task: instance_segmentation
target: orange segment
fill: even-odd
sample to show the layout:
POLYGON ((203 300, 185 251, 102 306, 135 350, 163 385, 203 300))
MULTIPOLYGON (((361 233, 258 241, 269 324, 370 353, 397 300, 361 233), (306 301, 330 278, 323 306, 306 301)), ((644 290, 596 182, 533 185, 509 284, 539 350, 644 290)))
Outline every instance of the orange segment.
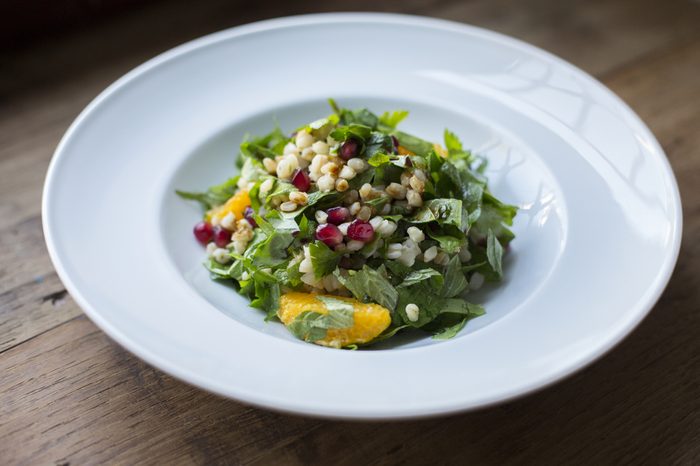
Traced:
MULTIPOLYGON (((355 310, 354 317, 354 325, 348 328, 340 329, 329 329, 324 339, 313 342, 320 345, 338 348, 353 344, 360 344, 370 342, 385 330, 391 322, 390 314, 387 309, 377 304, 362 303, 354 299, 327 295, 333 298, 345 301, 353 305, 355 310)), ((285 325, 289 325, 302 311, 313 311, 324 314, 328 313, 324 303, 317 299, 316 294, 297 292, 290 292, 282 295, 278 312, 279 317, 285 325)))
POLYGON ((437 143, 434 143, 433 146, 434 149, 437 154, 443 157, 447 157, 448 155, 448 151, 441 145, 437 143))
POLYGON ((400 145, 397 148, 398 153, 401 155, 415 155, 414 152, 411 151, 400 145))
POLYGON ((239 220, 243 217, 243 213, 246 207, 251 205, 250 200, 247 190, 240 190, 230 198, 222 205, 214 208, 207 212, 206 220, 210 222, 213 217, 220 221, 222 219, 229 213, 233 213, 236 219, 239 220))

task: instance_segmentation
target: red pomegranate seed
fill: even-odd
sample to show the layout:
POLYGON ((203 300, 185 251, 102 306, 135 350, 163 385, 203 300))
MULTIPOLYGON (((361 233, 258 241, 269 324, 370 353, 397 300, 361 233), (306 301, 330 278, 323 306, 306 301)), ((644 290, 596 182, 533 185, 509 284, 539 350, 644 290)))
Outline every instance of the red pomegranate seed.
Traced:
POLYGON ((374 236, 374 229, 369 222, 357 219, 350 224, 348 228, 347 235, 350 239, 364 242, 368 242, 372 240, 374 236))
POLYGON ((357 140, 351 138, 346 140, 341 146, 339 150, 339 154, 342 159, 347 160, 354 157, 358 155, 359 144, 357 140))
POLYGON ((349 217, 350 213, 347 207, 334 207, 327 210, 326 212, 328 216, 327 222, 336 225, 338 225, 346 221, 349 217))
POLYGON ((257 227, 257 224, 254 218, 255 214, 255 212, 252 208, 251 206, 247 206, 244 210, 243 215, 244 217, 247 221, 253 228, 257 227))
POLYGON ((211 224, 205 221, 201 221, 196 224, 193 229, 194 235, 198 242, 203 245, 207 245, 212 239, 214 234, 213 228, 211 224))
POLYGON ((216 245, 217 246, 223 248, 229 244, 231 240, 231 233, 223 228, 217 226, 214 229, 213 235, 213 239, 216 245))
POLYGON ((294 173, 292 177, 292 183, 299 191, 306 192, 309 190, 311 182, 309 176, 305 171, 301 169, 297 169, 294 173))
POLYGON ((398 153, 399 142, 397 138, 393 135, 391 136, 394 152, 394 153, 398 153))
POLYGON ((343 241, 343 235, 341 231, 335 225, 326 223, 328 224, 322 224, 317 227, 315 237, 319 240, 325 243, 328 247, 333 247, 339 244, 343 241))

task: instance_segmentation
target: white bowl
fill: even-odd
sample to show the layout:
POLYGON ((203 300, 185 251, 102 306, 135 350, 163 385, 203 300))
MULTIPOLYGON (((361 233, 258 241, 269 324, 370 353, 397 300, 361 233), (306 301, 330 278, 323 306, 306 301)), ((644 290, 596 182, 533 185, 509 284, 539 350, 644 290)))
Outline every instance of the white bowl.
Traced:
POLYGON ((681 208, 677 186, 661 147, 637 116, 609 90, 580 70, 543 51, 513 39, 481 29, 440 20, 389 14, 323 14, 277 19, 234 28, 193 41, 158 56, 124 76, 95 99, 74 122, 59 145, 48 172, 43 199, 43 219, 48 248, 58 273, 73 297, 97 325, 131 352, 171 375, 208 390, 252 404, 283 411, 330 417, 384 419, 434 415, 481 407, 528 393, 569 375, 604 354, 634 328, 653 306, 670 277, 678 253, 681 234, 681 208), (210 281, 202 265, 204 251, 192 238, 191 227, 202 215, 197 207, 176 197, 173 189, 198 190, 231 176, 237 147, 245 132, 264 133, 277 121, 286 131, 328 113, 327 96, 349 107, 367 106, 376 111, 403 108, 412 111, 403 129, 437 140, 446 126, 458 134, 467 146, 489 158, 491 187, 497 196, 520 207, 504 283, 472 297, 485 305, 488 314, 473 321, 453 340, 442 342, 413 335, 368 351, 338 351, 296 341, 279 323, 269 323, 232 289, 210 281))

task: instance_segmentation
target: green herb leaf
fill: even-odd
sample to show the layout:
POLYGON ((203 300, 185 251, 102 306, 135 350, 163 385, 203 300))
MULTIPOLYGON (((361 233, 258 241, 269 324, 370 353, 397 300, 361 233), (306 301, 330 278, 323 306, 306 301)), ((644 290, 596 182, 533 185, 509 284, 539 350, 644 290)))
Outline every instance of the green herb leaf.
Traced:
POLYGON ((433 150, 433 144, 430 142, 409 134, 399 131, 395 131, 392 133, 398 140, 400 145, 412 152, 418 155, 425 155, 433 150))
POLYGON ((290 193, 299 190, 291 183, 280 180, 276 178, 272 178, 275 180, 274 186, 271 192, 267 196, 265 200, 265 204, 268 205, 272 199, 278 196, 287 195, 290 193))
POLYGON ((315 241, 309 245, 309 250, 315 278, 319 279, 333 272, 336 268, 342 255, 329 248, 326 244, 320 241, 315 241))
POLYGON ((503 275, 502 266, 502 261, 503 249, 499 241, 496 237, 492 230, 489 230, 487 238, 487 255, 488 261, 494 271, 500 279, 503 275))
POLYGON ((313 311, 303 311, 295 317, 295 318, 287 327, 290 332, 298 338, 305 341, 312 342, 323 339, 327 333, 327 319, 326 315, 313 311))
POLYGON ((317 296, 318 300, 324 303, 328 311, 327 318, 327 322, 328 328, 338 329, 349 328, 354 325, 354 314, 355 310, 352 304, 342 300, 326 296, 317 296))
POLYGON ((383 266, 378 270, 371 269, 366 265, 359 271, 349 271, 346 278, 336 271, 336 276, 347 289, 359 300, 365 302, 369 300, 373 301, 390 310, 395 308, 398 297, 398 292, 381 272, 383 271, 383 266))
POLYGON ((380 152, 375 152, 367 161, 371 166, 376 167, 390 162, 391 158, 388 154, 380 152))
POLYGON ((363 143, 369 138, 372 131, 372 127, 360 124, 351 124, 347 126, 340 126, 334 129, 330 134, 331 137, 337 141, 344 141, 350 138, 354 138, 363 143))
POLYGON ((408 220, 411 223, 423 223, 436 221, 440 224, 446 224, 453 225, 460 229, 462 228, 463 220, 463 214, 462 201, 457 199, 433 199, 425 202, 423 206, 408 220))
POLYGON ((474 317, 470 316, 465 316, 455 324, 451 326, 446 327, 434 334, 432 338, 438 340, 445 340, 450 339, 456 336, 466 325, 469 320, 474 317))
POLYGON ((436 289, 440 289, 443 285, 444 280, 442 274, 436 270, 431 268, 423 268, 425 269, 413 270, 406 275, 402 283, 397 286, 397 288, 408 287, 424 281, 429 280, 431 285, 436 289))
POLYGON ((443 234, 434 233, 429 230, 427 232, 430 238, 434 239, 438 242, 440 249, 449 254, 454 254, 458 253, 465 241, 454 236, 443 234))
POLYGON ((317 294, 316 299, 322 302, 325 306, 328 311, 354 311, 353 305, 349 302, 339 299, 328 296, 318 295, 317 294))
POLYGON ((391 112, 385 111, 379 118, 379 124, 383 125, 392 129, 395 129, 401 121, 405 119, 409 114, 409 112, 405 110, 399 110, 391 112))
POLYGON ((366 141, 365 154, 366 157, 371 158, 378 153, 387 153, 393 150, 393 142, 390 136, 381 132, 373 131, 370 136, 366 141))
POLYGON ((230 197, 234 195, 237 190, 237 184, 239 177, 233 177, 221 184, 210 187, 206 192, 189 192, 176 190, 176 194, 185 199, 194 200, 200 203, 205 211, 215 207, 224 204, 230 197))
POLYGON ((461 262, 458 256, 454 255, 445 267, 444 280, 444 284, 440 292, 441 297, 451 298, 456 296, 463 292, 467 288, 468 284, 463 272, 461 262))
POLYGON ((473 311, 484 310, 479 306, 471 304, 460 298, 447 298, 436 295, 433 289, 426 282, 422 282, 410 287, 405 287, 398 289, 399 293, 399 298, 397 303, 396 312, 399 317, 396 323, 405 324, 414 327, 422 327, 427 325, 440 316, 449 314, 464 315, 469 315, 473 311), (405 311, 405 306, 411 303, 416 304, 419 308, 419 316, 418 320, 414 322, 409 320, 405 311))
POLYGON ((250 260, 252 265, 256 267, 266 267, 278 265, 286 261, 288 257, 287 248, 290 246, 294 239, 292 232, 288 231, 280 231, 274 230, 268 233, 261 230, 263 226, 266 222, 259 217, 255 217, 259 220, 258 224, 261 228, 257 229, 254 237, 244 255, 245 258, 250 260))

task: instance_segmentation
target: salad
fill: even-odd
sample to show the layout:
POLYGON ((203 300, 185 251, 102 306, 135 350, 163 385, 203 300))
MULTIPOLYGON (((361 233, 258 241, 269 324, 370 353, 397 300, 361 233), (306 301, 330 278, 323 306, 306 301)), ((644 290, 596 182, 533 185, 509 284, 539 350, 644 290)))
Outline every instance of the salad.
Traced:
POLYGON ((214 279, 232 282, 241 294, 251 299, 251 306, 265 311, 267 318, 281 321, 296 337, 308 342, 336 348, 355 348, 392 337, 395 333, 412 329, 428 332, 438 340, 456 336, 469 320, 484 313, 483 307, 464 299, 470 291, 503 277, 502 258, 514 236, 509 229, 518 208, 499 201, 489 190, 485 176, 486 160, 465 149, 456 135, 446 129, 442 146, 396 129, 398 124, 409 114, 405 111, 386 112, 379 116, 366 109, 352 110, 341 108, 331 99, 333 113, 286 134, 277 127, 264 137, 245 138, 237 162, 241 174, 199 193, 176 191, 183 198, 201 202, 205 218, 194 226, 194 236, 206 249, 208 258, 205 264, 214 279))

